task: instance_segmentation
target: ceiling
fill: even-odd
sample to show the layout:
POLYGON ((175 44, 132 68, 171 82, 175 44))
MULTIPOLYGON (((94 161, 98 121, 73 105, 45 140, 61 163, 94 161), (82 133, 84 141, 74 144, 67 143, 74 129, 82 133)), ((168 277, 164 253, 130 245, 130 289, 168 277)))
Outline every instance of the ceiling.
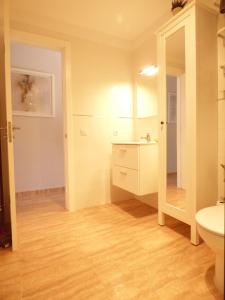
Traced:
POLYGON ((150 28, 166 15, 170 14, 171 4, 171 0, 37 0, 11 0, 11 7, 13 16, 22 12, 30 16, 34 15, 48 18, 48 19, 68 24, 82 28, 96 31, 130 41, 134 40, 150 28))

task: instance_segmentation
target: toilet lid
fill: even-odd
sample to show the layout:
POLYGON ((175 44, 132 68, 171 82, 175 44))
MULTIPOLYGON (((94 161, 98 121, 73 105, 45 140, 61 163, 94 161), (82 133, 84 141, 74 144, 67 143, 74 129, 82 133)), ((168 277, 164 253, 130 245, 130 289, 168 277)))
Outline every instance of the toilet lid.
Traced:
POLYGON ((198 224, 207 230, 212 232, 218 235, 220 235, 224 236, 224 210, 225 206, 223 205, 217 205, 219 206, 215 206, 204 208, 197 212, 196 216, 196 220, 198 224))

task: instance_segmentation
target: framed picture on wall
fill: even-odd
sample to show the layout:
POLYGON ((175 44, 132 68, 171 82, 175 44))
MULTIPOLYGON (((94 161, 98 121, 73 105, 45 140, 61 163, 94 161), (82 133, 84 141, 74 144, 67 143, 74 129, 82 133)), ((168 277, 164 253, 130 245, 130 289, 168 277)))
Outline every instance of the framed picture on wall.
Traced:
POLYGON ((11 72, 12 90, 12 107, 14 115, 22 116, 43 117, 55 117, 55 100, 54 89, 55 81, 54 74, 47 73, 17 68, 12 68, 11 72))
POLYGON ((176 123, 177 121, 177 94, 172 92, 168 92, 167 99, 167 122, 170 123, 176 123))

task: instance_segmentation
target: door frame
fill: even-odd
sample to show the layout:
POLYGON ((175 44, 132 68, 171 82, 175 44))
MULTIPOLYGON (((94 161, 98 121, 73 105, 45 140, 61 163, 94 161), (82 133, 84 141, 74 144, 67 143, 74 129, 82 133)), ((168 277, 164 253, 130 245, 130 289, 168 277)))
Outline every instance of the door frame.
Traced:
MULTIPOLYGON (((4 0, 1 7, 3 15, 2 14, 3 20, 2 27, 3 31, 4 53, 5 54, 4 61, 5 85, 5 115, 5 119, 6 123, 5 125, 1 124, 1 125, 6 126, 5 129, 6 133, 5 140, 7 144, 6 148, 7 154, 7 162, 5 160, 4 163, 7 163, 7 173, 8 173, 4 179, 3 177, 3 183, 4 197, 7 197, 6 201, 10 201, 10 208, 11 228, 12 250, 17 250, 18 244, 17 234, 16 217, 16 204, 15 193, 14 170, 14 152, 12 134, 12 113, 11 90, 11 84, 10 67, 11 63, 10 56, 10 13, 9 0, 4 0)), ((1 155, 1 159, 6 159, 2 157, 1 155)))
POLYGON ((65 208, 70 212, 74 210, 74 206, 72 200, 74 200, 74 193, 73 186, 74 188, 73 155, 73 135, 72 102, 71 79, 71 43, 67 41, 57 39, 49 37, 17 30, 11 30, 10 34, 11 36, 11 42, 21 43, 36 47, 43 48, 60 51, 62 55, 62 63, 63 101, 64 143, 64 167, 65 189, 65 208))
POLYGON ((181 185, 181 164, 181 75, 178 75, 177 78, 177 186, 180 187, 181 185))

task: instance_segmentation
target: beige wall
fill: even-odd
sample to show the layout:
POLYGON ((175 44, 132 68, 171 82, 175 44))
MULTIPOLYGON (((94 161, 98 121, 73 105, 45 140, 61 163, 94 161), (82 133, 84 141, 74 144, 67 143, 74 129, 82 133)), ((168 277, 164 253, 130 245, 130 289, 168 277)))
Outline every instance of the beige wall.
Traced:
POLYGON ((61 56, 59 52, 32 47, 27 45, 12 43, 11 48, 11 63, 12 67, 54 74, 55 80, 55 117, 41 117, 19 116, 14 115, 13 120, 14 126, 20 127, 20 130, 14 132, 15 137, 14 142, 15 174, 15 183, 17 192, 59 187, 64 186, 64 161, 63 138, 63 122, 62 99, 61 56))
POLYGON ((151 77, 144 77, 138 74, 140 70, 147 66, 152 65, 157 65, 157 59, 156 38, 154 34, 150 34, 148 39, 143 42, 134 50, 133 55, 133 68, 134 80, 135 94, 134 101, 135 109, 134 113, 136 118, 135 121, 135 138, 138 139, 142 136, 149 132, 152 138, 158 138, 157 107, 157 76, 151 77))
POLYGON ((132 195, 112 186, 111 183, 111 166, 112 140, 122 140, 133 139, 133 96, 131 56, 130 52, 82 40, 73 41, 72 47, 73 59, 72 69, 73 83, 73 120, 75 149, 74 147, 75 161, 74 169, 76 178, 75 185, 76 195, 77 199, 76 204, 76 208, 91 206, 124 199, 132 198, 132 195))

